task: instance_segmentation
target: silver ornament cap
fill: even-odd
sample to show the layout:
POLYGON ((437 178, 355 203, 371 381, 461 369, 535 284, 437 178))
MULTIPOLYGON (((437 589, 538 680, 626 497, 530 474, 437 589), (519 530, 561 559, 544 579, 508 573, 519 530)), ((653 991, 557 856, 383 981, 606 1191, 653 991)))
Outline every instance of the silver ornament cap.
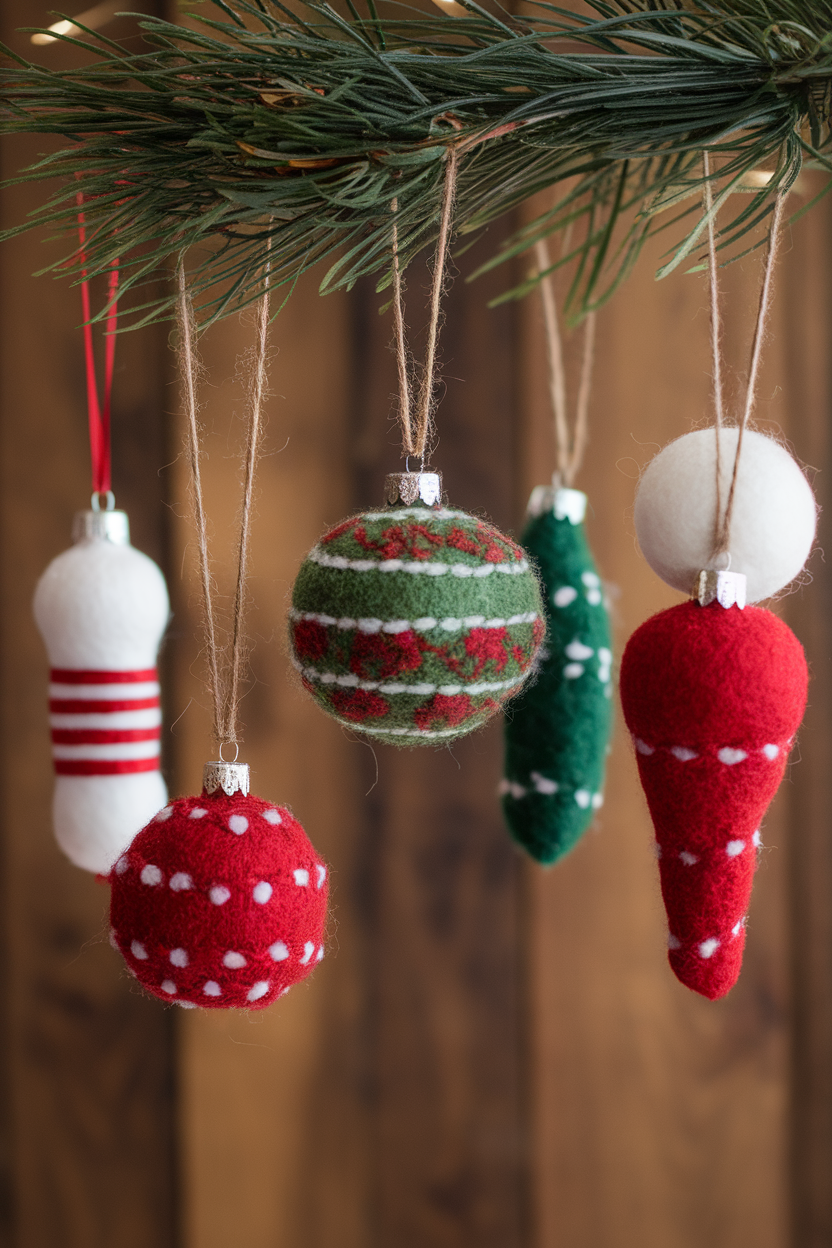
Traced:
POLYGON ((244 796, 248 796, 250 789, 250 770, 247 764, 219 760, 206 763, 203 770, 203 791, 210 795, 220 790, 230 797, 239 792, 244 796))
POLYGON ((527 516, 538 517, 551 509, 557 520, 567 519, 573 526, 583 523, 586 513, 587 495, 581 491, 570 488, 552 485, 534 487, 527 508, 527 516))
POLYGON ((725 610, 735 605, 741 610, 746 606, 747 580, 745 574, 727 571, 703 570, 699 573, 693 597, 700 605, 705 606, 716 600, 725 610))
POLYGON ((386 474, 384 493, 386 505, 393 507, 401 505, 410 506, 419 501, 430 508, 441 503, 442 492, 442 474, 437 472, 407 472, 386 474))
POLYGON ((87 541, 100 540, 108 541, 116 545, 130 545, 129 519, 126 512, 118 510, 83 510, 75 513, 72 526, 72 539, 75 544, 87 541))

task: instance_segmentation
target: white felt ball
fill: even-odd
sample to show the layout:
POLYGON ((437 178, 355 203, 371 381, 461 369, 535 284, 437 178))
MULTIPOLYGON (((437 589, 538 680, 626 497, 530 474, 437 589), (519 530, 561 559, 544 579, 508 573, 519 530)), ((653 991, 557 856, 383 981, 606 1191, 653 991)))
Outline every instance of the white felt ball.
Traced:
MULTIPOLYGON (((756 431, 746 430, 742 443, 730 530, 730 570, 747 576, 747 600, 753 602, 773 596, 797 576, 807 560, 815 537, 817 508, 812 489, 792 456, 776 441, 756 431)), ((684 593, 692 594, 698 573, 704 569, 725 570, 729 563, 725 555, 713 558, 716 510, 716 430, 711 428, 690 432, 666 446, 648 465, 640 480, 633 513, 639 545, 648 563, 665 582, 684 593)), ((725 514, 738 438, 737 427, 724 428, 720 436, 720 517, 725 514)))
POLYGON ((135 835, 167 801, 166 787, 159 769, 160 729, 159 686, 155 669, 158 648, 170 614, 165 580, 155 562, 128 544, 95 537, 77 543, 54 559, 38 582, 34 602, 34 616, 46 643, 52 669, 50 685, 50 718, 56 774, 53 804, 54 831, 59 845, 75 865, 105 876, 135 835))

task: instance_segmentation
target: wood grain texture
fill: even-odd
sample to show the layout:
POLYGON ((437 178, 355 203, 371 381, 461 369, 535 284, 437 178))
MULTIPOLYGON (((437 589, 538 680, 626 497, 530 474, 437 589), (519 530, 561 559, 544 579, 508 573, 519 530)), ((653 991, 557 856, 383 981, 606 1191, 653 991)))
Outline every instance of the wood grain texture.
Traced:
MULTIPOLYGON (((733 1248, 740 1243, 782 1248, 789 1242, 788 1142, 789 1032, 787 876, 790 790, 804 778, 797 767, 763 824, 765 851, 755 885, 745 966, 738 986, 727 999, 714 1005, 688 992, 673 978, 665 958, 666 928, 651 847, 653 834, 624 726, 618 717, 605 806, 581 846, 552 872, 532 872, 533 1039, 531 1080, 535 1107, 535 1244, 540 1248, 733 1248)), ((707 304, 700 279, 679 275, 658 285, 652 281, 653 253, 600 318, 591 448, 581 482, 590 497, 589 530, 602 574, 614 583, 617 656, 630 632, 648 615, 678 600, 651 572, 636 550, 631 506, 639 472, 663 443, 710 419, 707 304)), ((523 308, 528 387, 525 471, 528 486, 546 479, 554 459, 544 382, 539 311, 531 300, 523 308)), ((744 373, 759 280, 756 257, 724 273, 725 347, 733 395, 744 373)), ((800 418, 788 421, 781 390, 784 379, 776 329, 768 352, 758 415, 763 428, 781 424, 802 454, 800 418)), ((778 326, 790 314, 777 304, 778 326)))
MULTIPOLYGON (((89 505, 89 470, 79 294, 68 285, 30 277, 46 261, 43 240, 28 235, 0 252, 0 434, 1 458, 0 557, 6 587, 0 611, 3 644, 1 666, 4 800, 3 819, 3 1077, 6 1105, 2 1242, 16 1248, 142 1248, 175 1244, 176 1231, 171 1020, 138 993, 107 941, 107 889, 63 859, 52 838, 50 811, 52 776, 46 706, 47 660, 30 613, 35 581, 52 557, 69 545, 72 513, 89 505)), ((165 530, 158 466, 165 459, 159 333, 132 336, 119 345, 115 391, 115 486, 119 503, 130 510, 136 544, 164 562, 165 530)), ((48 5, 20 1, 2 6, 2 37, 25 53, 29 48, 15 28, 47 19, 48 5)), ((19 222, 44 192, 41 183, 3 192, 3 225, 19 222)), ((46 141, 5 141, 2 167, 7 175, 48 147, 46 141)))

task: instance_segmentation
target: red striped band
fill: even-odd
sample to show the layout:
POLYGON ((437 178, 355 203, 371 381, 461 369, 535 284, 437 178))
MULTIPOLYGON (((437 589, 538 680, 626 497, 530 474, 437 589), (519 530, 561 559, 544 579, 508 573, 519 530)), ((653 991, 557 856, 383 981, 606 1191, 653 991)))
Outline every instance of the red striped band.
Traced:
POLYGON ((109 671, 94 669, 50 669, 50 679, 52 683, 78 685, 101 684, 136 683, 158 680, 158 673, 156 668, 131 671, 109 671))
POLYGON ((122 711, 132 711, 159 708, 159 696, 141 699, 127 700, 92 700, 70 699, 49 699, 49 710, 53 713, 104 713, 122 711))
POLYGON ((94 776, 99 775, 113 775, 154 771, 159 769, 159 756, 148 758, 125 760, 107 760, 57 759, 53 761, 56 775, 94 776))
POLYGON ((53 729, 51 735, 53 744, 79 745, 84 744, 104 744, 160 740, 161 730, 159 726, 151 728, 103 730, 104 729, 53 729))

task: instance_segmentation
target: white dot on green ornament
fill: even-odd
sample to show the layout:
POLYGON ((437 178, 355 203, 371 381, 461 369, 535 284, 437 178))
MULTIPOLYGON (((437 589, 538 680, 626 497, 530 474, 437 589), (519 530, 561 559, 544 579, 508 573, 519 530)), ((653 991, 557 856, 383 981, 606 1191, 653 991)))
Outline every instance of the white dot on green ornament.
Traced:
POLYGON ((553 593, 552 600, 555 606, 559 608, 563 608, 571 604, 578 597, 578 592, 573 586, 562 586, 553 593))

